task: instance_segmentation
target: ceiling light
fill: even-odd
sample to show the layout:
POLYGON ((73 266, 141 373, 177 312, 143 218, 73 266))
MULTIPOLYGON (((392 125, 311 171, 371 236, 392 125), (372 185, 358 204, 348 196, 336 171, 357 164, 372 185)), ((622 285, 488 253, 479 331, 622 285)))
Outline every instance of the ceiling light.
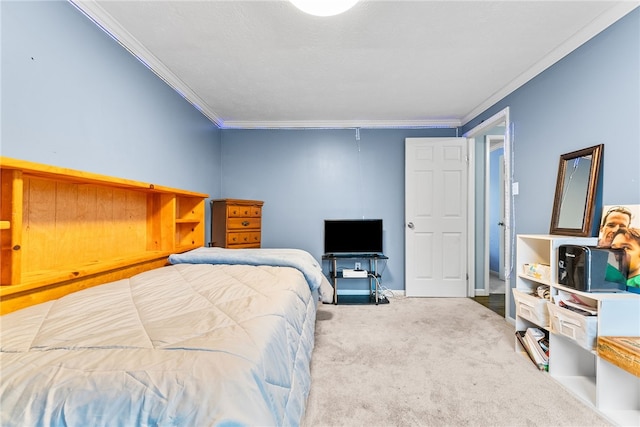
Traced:
POLYGON ((344 12, 353 7, 359 0, 288 0, 296 7, 306 13, 317 16, 333 16, 344 12))

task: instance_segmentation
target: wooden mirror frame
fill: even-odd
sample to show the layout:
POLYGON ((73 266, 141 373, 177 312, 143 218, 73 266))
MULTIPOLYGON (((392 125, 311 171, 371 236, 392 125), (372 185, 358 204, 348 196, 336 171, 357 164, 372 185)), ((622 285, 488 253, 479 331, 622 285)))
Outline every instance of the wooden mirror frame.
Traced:
POLYGON ((596 191, 600 174, 601 161, 604 149, 604 144, 594 146, 561 155, 559 165, 551 222, 550 234, 588 237, 591 236, 596 200, 596 191), (568 164, 576 159, 590 155, 592 159, 587 184, 582 223, 581 228, 576 228, 560 227, 560 223, 562 203, 564 196, 563 192, 565 179, 567 172, 568 164))

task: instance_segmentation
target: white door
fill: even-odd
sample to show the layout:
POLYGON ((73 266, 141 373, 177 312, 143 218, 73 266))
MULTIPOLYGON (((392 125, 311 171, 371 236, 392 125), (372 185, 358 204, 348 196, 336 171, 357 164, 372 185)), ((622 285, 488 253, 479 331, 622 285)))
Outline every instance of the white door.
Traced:
POLYGON ((406 138, 405 143, 405 260, 406 295, 424 297, 467 297, 467 167, 467 146, 468 142, 466 138, 406 138))

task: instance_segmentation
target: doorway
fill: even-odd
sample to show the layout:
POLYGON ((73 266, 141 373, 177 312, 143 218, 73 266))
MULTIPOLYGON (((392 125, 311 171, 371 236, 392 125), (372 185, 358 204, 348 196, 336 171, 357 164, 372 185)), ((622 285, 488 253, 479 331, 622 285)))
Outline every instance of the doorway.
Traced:
POLYGON ((506 108, 469 131, 465 136, 473 140, 471 144, 475 148, 470 167, 470 174, 473 182, 469 185, 480 195, 475 198, 473 210, 476 218, 473 244, 470 249, 475 260, 475 283, 472 295, 476 300, 504 317, 510 318, 509 298, 510 288, 509 283, 512 251, 511 236, 512 219, 511 214, 511 145, 509 127, 509 112, 506 108))
MULTIPOLYGON (((504 185, 505 174, 504 159, 504 126, 499 125, 491 131, 503 133, 499 135, 485 135, 486 176, 485 183, 486 194, 485 213, 485 232, 488 236, 485 243, 486 252, 485 259, 485 269, 491 280, 495 275, 500 280, 505 281, 504 263, 505 255, 504 227, 505 223, 505 208, 504 185)), ((504 293, 504 287, 497 289, 493 286, 489 286, 490 293, 504 293)))

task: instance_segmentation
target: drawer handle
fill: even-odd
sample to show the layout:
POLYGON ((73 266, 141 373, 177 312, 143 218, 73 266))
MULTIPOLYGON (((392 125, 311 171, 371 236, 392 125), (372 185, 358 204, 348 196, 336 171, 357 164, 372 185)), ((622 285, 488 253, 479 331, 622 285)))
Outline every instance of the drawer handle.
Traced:
POLYGON ((251 223, 248 221, 243 221, 242 224, 243 226, 247 226, 251 223))

